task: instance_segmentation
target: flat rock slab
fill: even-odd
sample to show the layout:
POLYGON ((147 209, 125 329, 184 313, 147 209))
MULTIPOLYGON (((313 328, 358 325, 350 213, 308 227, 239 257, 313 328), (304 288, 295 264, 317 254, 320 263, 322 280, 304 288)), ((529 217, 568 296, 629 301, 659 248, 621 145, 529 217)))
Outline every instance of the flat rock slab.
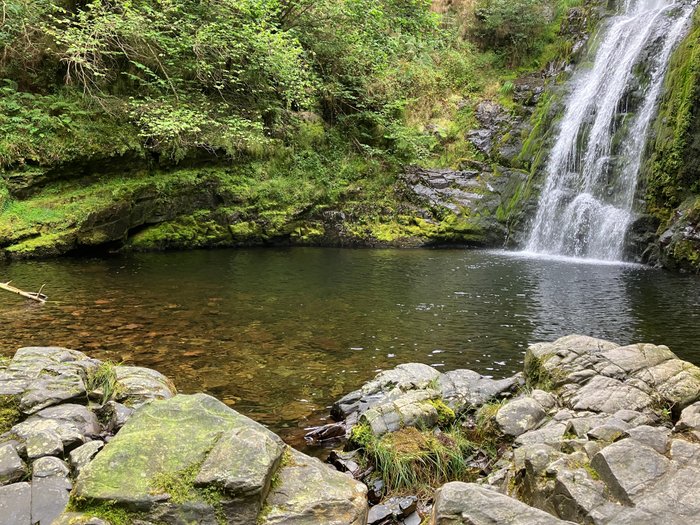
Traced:
POLYGON ((26 347, 18 350, 0 378, 0 390, 4 393, 12 393, 11 389, 20 390, 13 393, 20 396, 20 409, 26 414, 32 414, 44 408, 86 395, 84 380, 89 370, 99 367, 99 361, 90 358, 80 352, 59 347, 26 347))
POLYGON ((430 524, 436 525, 552 525, 573 524, 573 522, 563 521, 543 511, 529 506, 517 500, 479 485, 469 483, 453 482, 445 485, 436 492, 435 502, 430 524))
POLYGON ((24 482, 0 487, 0 525, 32 525, 31 514, 31 488, 29 483, 24 482))
POLYGON ((368 512, 366 486, 337 471, 330 469, 324 464, 297 451, 292 451, 291 461, 280 469, 276 486, 271 490, 258 524, 267 525, 366 525, 368 512))
POLYGON ((79 445, 100 434, 101 427, 96 415, 84 406, 66 403, 61 405, 44 409, 26 419, 12 428, 12 432, 25 441, 31 440, 33 436, 42 435, 48 432, 56 434, 60 439, 64 447, 79 445))
POLYGON ((651 448, 641 444, 632 439, 625 439, 608 446, 593 457, 591 464, 611 491, 619 500, 628 504, 635 504, 643 498, 643 492, 648 490, 666 474, 670 466, 670 462, 667 458, 651 448))

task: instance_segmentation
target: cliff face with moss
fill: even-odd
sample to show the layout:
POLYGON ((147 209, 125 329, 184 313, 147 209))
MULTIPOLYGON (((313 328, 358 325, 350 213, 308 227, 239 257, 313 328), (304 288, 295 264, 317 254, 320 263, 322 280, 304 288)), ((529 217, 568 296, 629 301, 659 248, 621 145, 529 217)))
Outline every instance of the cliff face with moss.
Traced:
POLYGON ((644 172, 643 187, 647 210, 654 219, 652 226, 657 228, 649 253, 652 258, 657 258, 666 267, 696 271, 700 271, 700 12, 696 12, 691 30, 673 56, 649 147, 649 158, 644 172))

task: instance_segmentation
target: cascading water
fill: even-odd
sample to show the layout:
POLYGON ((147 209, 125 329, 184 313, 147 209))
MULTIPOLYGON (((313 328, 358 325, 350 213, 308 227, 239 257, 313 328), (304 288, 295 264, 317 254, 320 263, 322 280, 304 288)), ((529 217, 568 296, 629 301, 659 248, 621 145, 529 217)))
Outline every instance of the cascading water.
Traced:
POLYGON ((526 251, 537 253, 616 261, 621 259, 626 231, 632 220, 637 180, 648 129, 654 115, 672 51, 684 35, 697 1, 645 0, 625 0, 620 7, 617 15, 609 19, 590 69, 578 73, 572 81, 564 115, 559 126, 559 133, 546 166, 546 179, 526 251))

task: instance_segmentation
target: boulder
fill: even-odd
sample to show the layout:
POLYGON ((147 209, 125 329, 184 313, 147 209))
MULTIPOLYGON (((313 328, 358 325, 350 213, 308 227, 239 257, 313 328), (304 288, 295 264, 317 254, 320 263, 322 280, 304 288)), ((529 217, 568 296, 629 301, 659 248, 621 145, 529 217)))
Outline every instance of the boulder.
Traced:
POLYGON ((69 458, 71 467, 77 476, 82 470, 104 446, 103 442, 99 440, 95 440, 84 444, 70 452, 69 458))
POLYGON ((69 500, 69 494, 73 484, 69 479, 69 470, 66 464, 55 457, 46 457, 36 460, 33 464, 33 471, 31 485, 31 515, 32 523, 45 524, 51 524, 65 509, 69 500))
POLYGON ((679 432, 686 432, 691 434, 700 440, 700 402, 697 402, 687 407, 682 411, 679 419, 674 427, 674 431, 679 432))
POLYGON ((483 376, 471 370, 454 370, 440 375, 439 384, 443 399, 454 410, 458 412, 471 407, 482 405, 506 393, 514 391, 520 384, 520 377, 516 375, 512 377, 498 380, 483 376))
POLYGON ((417 363, 401 364, 394 369, 382 372, 360 389, 350 393, 339 400, 332 406, 331 413, 338 421, 353 415, 358 417, 366 412, 371 407, 392 397, 396 398, 402 393, 410 390, 423 389, 433 386, 440 376, 440 372, 427 365, 417 363))
POLYGON ((42 431, 29 435, 25 442, 27 458, 31 461, 44 456, 57 456, 63 454, 63 443, 61 438, 55 430, 47 429, 42 431))
POLYGON ((128 406, 133 408, 155 399, 168 399, 176 395, 177 391, 172 381, 162 374, 154 370, 146 368, 134 366, 116 366, 114 369, 116 376, 118 387, 118 398, 128 406))
POLYGON ((414 390, 400 395, 398 398, 380 403, 367 410, 362 416, 362 420, 369 424, 374 435, 380 436, 390 432, 394 432, 404 427, 431 427, 436 425, 439 419, 438 411, 431 401, 437 398, 439 394, 433 390, 414 390))
POLYGON ((367 504, 367 486, 353 480, 347 476, 329 468, 318 460, 304 455, 296 451, 292 451, 290 461, 280 469, 277 480, 266 501, 258 525, 317 525, 322 523, 326 525, 366 525, 368 513, 367 504))
POLYGON ((99 362, 89 358, 80 352, 59 347, 26 347, 18 350, 0 378, 0 393, 20 396, 19 408, 26 414, 32 414, 46 407, 84 396, 86 392, 84 380, 88 372, 98 366, 99 362))
POLYGON ((496 421, 501 431, 508 436, 515 437, 535 428, 545 417, 546 413, 541 404, 531 397, 524 397, 507 403, 499 409, 496 415, 496 421))
MULTIPOLYGON (((139 408, 119 432, 81 472, 77 479, 74 494, 76 501, 109 502, 129 512, 140 512, 146 520, 170 523, 190 522, 216 524, 221 517, 228 523, 241 525, 255 523, 264 501, 267 510, 285 508, 286 515, 338 515, 330 523, 347 524, 359 522, 349 518, 354 512, 362 518, 366 509, 366 489, 350 478, 300 453, 288 452, 289 459, 279 468, 285 448, 280 438, 261 425, 239 414, 214 398, 203 394, 180 395, 164 400, 155 400, 139 408), (278 480, 271 490, 273 476, 278 480)), ((268 512, 268 519, 277 519, 278 513, 268 512)), ((90 515, 88 507, 80 509, 90 515)))
POLYGON ((31 416, 24 421, 16 425, 12 429, 13 434, 26 442, 34 436, 50 433, 57 435, 65 448, 69 448, 82 444, 99 435, 102 430, 96 415, 84 406, 66 403, 58 406, 46 408, 31 416))
POLYGON ((15 447, 12 444, 8 443, 0 446, 0 485, 10 484, 21 480, 25 476, 27 471, 26 466, 20 457, 15 447))
POLYGON ((435 501, 430 525, 555 525, 570 524, 573 522, 563 521, 543 511, 529 506, 515 499, 476 484, 456 482, 452 482, 445 485, 436 492, 435 501))
POLYGON ((670 467, 670 461, 664 456, 654 450, 631 439, 625 439, 606 447, 593 457, 591 464, 616 498, 629 505, 635 504, 643 498, 642 493, 648 490, 666 474, 670 467))

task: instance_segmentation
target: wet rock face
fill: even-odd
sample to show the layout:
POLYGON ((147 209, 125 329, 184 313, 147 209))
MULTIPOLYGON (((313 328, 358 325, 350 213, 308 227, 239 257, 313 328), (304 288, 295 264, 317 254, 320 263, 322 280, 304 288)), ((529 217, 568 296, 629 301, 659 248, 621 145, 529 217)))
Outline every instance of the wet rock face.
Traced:
POLYGON ((509 210, 513 196, 521 192, 528 179, 528 173, 518 169, 502 167, 495 169, 490 165, 471 161, 460 170, 438 169, 426 169, 410 166, 400 178, 399 184, 400 190, 415 207, 412 213, 423 218, 433 228, 427 240, 433 243, 459 243, 473 246, 490 247, 503 247, 511 237, 511 220, 503 210, 509 210))
POLYGON ((678 270, 685 270, 693 272, 700 272, 700 196, 688 200, 681 205, 665 225, 658 239, 659 261, 665 267, 678 270))

